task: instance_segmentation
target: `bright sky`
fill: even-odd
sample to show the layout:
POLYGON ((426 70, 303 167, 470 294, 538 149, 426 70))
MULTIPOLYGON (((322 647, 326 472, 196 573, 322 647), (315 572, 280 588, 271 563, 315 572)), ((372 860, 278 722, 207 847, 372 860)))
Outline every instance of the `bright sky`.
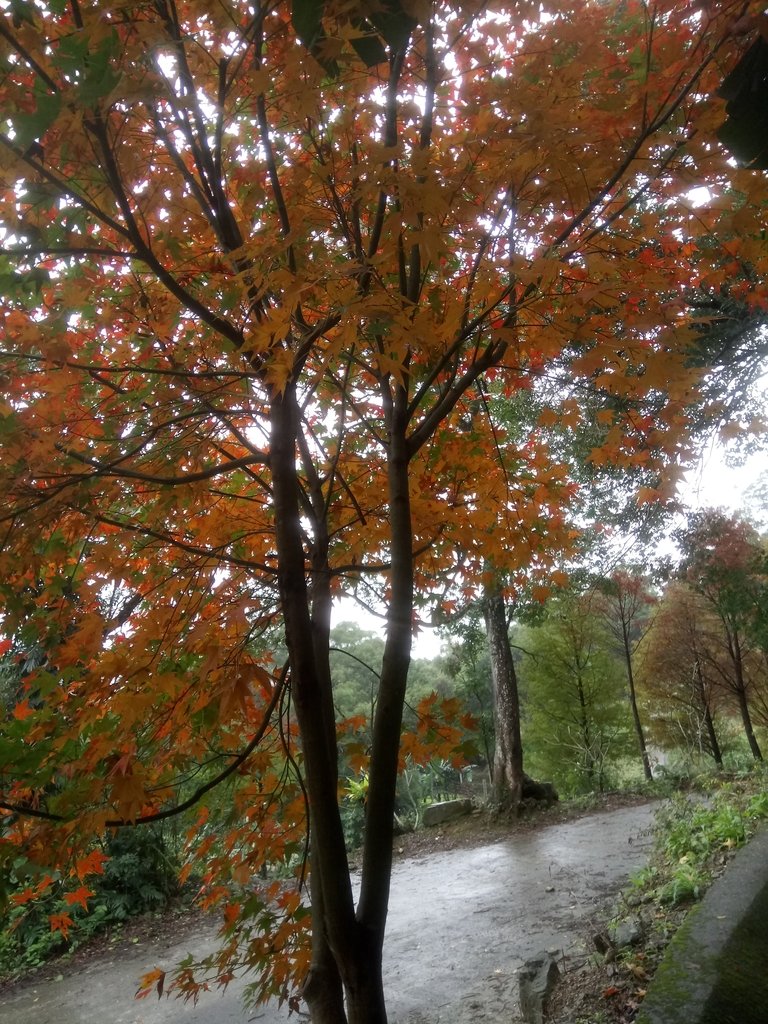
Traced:
POLYGON ((756 453, 739 466, 729 466, 726 461, 727 453, 720 445, 706 449, 699 466, 687 473, 679 493, 686 505, 692 508, 712 507, 723 508, 731 512, 742 511, 749 512, 750 516, 768 523, 768 509, 756 508, 752 505, 746 509, 745 492, 761 478, 768 475, 768 449, 756 453))

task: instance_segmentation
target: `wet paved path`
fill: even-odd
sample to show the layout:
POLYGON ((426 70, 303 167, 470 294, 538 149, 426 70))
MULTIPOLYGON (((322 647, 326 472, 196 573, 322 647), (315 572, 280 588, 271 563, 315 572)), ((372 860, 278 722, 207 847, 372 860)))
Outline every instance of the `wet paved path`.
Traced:
MULTIPOLYGON (((588 816, 575 821, 516 835, 489 845, 429 854, 395 863, 388 930, 385 946, 385 972, 390 1020, 395 1024, 477 1024, 507 1019, 516 1008, 515 971, 525 959, 546 948, 568 948, 601 900, 644 863, 650 843, 648 832, 656 805, 647 804, 588 816)), ((234 982, 224 994, 204 995, 196 1006, 168 1000, 133 1000, 139 975, 156 965, 168 967, 188 954, 200 955, 215 942, 213 929, 176 946, 141 947, 119 958, 106 957, 63 979, 19 987, 0 996, 1 1024, 247 1024, 277 1024, 289 1020, 288 1008, 267 1007, 246 1013, 238 996, 245 982, 234 982)))

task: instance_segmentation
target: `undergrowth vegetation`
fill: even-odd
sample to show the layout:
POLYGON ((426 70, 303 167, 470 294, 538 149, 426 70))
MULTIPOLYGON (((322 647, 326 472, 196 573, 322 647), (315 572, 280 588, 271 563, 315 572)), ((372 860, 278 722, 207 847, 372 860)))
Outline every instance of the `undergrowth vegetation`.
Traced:
POLYGON ((656 828, 656 848, 650 863, 634 879, 634 888, 661 906, 675 906, 701 897, 715 875, 722 869, 730 854, 745 843, 768 816, 768 793, 764 788, 766 781, 765 772, 757 770, 749 774, 727 780, 704 777, 701 791, 690 795, 674 794, 658 814, 656 828))
POLYGON ((655 819, 653 848, 646 866, 635 875, 621 897, 613 919, 591 937, 600 954, 592 952, 587 963, 580 965, 578 1011, 568 1005, 553 1016, 553 1024, 572 1024, 628 1024, 633 1021, 667 947, 691 907, 702 898, 715 878, 724 870, 732 855, 752 837, 768 818, 768 772, 760 766, 748 771, 690 776, 688 791, 668 793, 669 777, 653 785, 667 797, 655 819), (617 938, 622 932, 627 939, 624 944, 617 938))
POLYGON ((61 897, 62 884, 56 883, 43 899, 21 903, 17 895, 31 883, 36 884, 42 880, 34 874, 34 867, 23 857, 18 857, 7 877, 0 880, 0 978, 14 977, 38 967, 54 955, 76 949, 107 928, 121 926, 128 918, 142 913, 162 911, 178 890, 177 883, 179 864, 174 841, 162 828, 149 826, 143 828, 118 830, 105 842, 103 874, 89 878, 89 887, 80 891, 82 902, 72 902, 61 897), (52 921, 59 926, 52 929, 52 921))

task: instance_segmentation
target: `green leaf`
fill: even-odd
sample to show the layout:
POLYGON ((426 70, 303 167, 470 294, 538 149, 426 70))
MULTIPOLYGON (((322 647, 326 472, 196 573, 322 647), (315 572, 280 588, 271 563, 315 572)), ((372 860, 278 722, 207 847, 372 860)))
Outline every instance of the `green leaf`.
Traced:
POLYGON ((719 140, 740 163, 753 169, 768 169, 768 142, 766 142, 766 129, 768 125, 768 115, 762 114, 749 120, 745 119, 736 120, 731 118, 723 124, 717 133, 719 140))
POLYGON ((410 36, 417 24, 416 19, 406 13, 401 6, 398 0, 389 0, 384 6, 384 10, 371 16, 371 20, 392 51, 399 51, 407 45, 410 36))
POLYGON ((119 83, 121 76, 108 66, 102 70, 88 75, 78 90, 78 100, 83 107, 95 107, 99 102, 113 91, 119 83))
MULTIPOLYGON (((352 39, 351 44, 361 59, 367 67, 371 67, 386 61, 387 57, 386 50, 377 35, 373 33, 368 34, 352 39)), ((357 25, 355 26, 364 29, 366 25, 357 25)))
POLYGON ((316 44, 322 37, 323 33, 322 26, 322 16, 324 5, 324 0, 293 0, 292 7, 292 24, 297 36, 304 46, 311 51, 316 44))
POLYGON ((83 66, 84 77, 77 90, 78 102, 85 107, 94 107, 115 88, 120 80, 120 74, 113 69, 111 62, 116 55, 120 44, 117 35, 113 33, 102 41, 98 48, 88 54, 83 66))
POLYGON ((35 27, 35 17, 36 11, 34 5, 26 0, 11 0, 10 6, 13 25, 17 30, 24 22, 35 27))
POLYGON ((15 142, 21 149, 25 150, 33 143, 42 139, 46 132, 55 121, 61 111, 62 103, 62 98, 60 93, 53 94, 40 92, 37 98, 37 106, 35 111, 27 114, 14 125, 15 142))
POLYGON ((89 39, 87 35, 73 32, 62 37, 53 56, 53 65, 69 78, 73 78, 80 74, 88 58, 89 44, 89 39))
POLYGON ((292 24, 299 40, 310 52, 326 71, 330 78, 337 78, 339 71, 338 62, 322 57, 320 51, 320 45, 326 37, 322 24, 322 16, 324 5, 324 0, 293 0, 292 7, 292 24))

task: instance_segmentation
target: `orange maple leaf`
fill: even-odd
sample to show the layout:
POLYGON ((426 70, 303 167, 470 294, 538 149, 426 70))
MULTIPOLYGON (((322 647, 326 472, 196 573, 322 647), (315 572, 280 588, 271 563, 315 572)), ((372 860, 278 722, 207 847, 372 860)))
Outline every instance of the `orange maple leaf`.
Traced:
POLYGON ((241 906, 239 903, 230 903, 225 905, 224 912, 225 926, 229 928, 235 924, 240 914, 241 906))
POLYGON ((34 900, 37 894, 35 890, 30 886, 19 892, 11 894, 11 902, 16 906, 20 906, 25 904, 34 900))
POLYGON ((78 860, 75 866, 75 873, 80 881, 90 874, 104 874, 103 865, 109 858, 98 850, 94 850, 85 857, 78 860))
POLYGON ((50 928, 52 932, 59 931, 66 940, 69 929, 74 923, 70 916, 66 912, 57 914, 49 915, 50 928))
POLYGON ((35 713, 35 710, 30 703, 28 699, 24 699, 24 700, 15 705, 13 712, 14 718, 20 721, 23 721, 35 713))
POLYGON ((151 971, 143 975, 140 979, 139 988, 135 995, 135 999, 142 999, 147 997, 153 988, 157 991, 158 999, 162 996, 166 974, 166 972, 158 968, 156 968, 151 971))
POLYGON ((94 895, 93 891, 84 886, 80 886, 79 888, 71 892, 64 894, 64 901, 70 906, 77 904, 82 906, 84 910, 87 910, 87 904, 88 898, 94 895))

